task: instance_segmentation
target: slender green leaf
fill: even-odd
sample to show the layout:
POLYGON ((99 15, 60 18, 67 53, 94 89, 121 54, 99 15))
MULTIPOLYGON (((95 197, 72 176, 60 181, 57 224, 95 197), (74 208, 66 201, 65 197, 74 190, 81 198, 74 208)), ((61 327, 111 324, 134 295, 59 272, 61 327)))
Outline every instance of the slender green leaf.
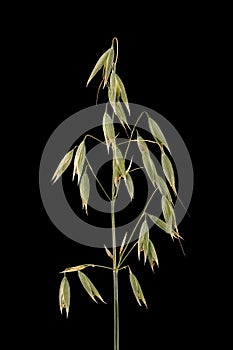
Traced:
POLYGON ((59 293, 59 302, 60 312, 62 313, 63 308, 67 308, 66 307, 64 300, 63 293, 66 276, 65 278, 64 276, 60 284, 59 293))
POLYGON ((119 88, 117 84, 116 85, 115 72, 112 72, 110 78, 110 86, 108 89, 108 95, 109 101, 112 107, 115 114, 118 118, 123 127, 125 128, 125 124, 130 130, 130 128, 128 124, 126 115, 124 110, 122 106, 122 103, 118 101, 120 94, 119 88))
POLYGON ((108 90, 109 96, 109 101, 115 113, 115 105, 117 98, 117 90, 116 79, 116 75, 115 71, 112 71, 110 77, 110 85, 108 90))
MULTIPOLYGON (((167 226, 166 222, 154 215, 150 214, 148 214, 149 218, 161 229, 165 232, 168 233, 167 230, 167 226)), ((172 230, 170 234, 173 237, 178 238, 182 238, 176 231, 172 230)))
POLYGON ((157 183, 156 183, 158 187, 160 192, 162 195, 167 197, 169 201, 170 201, 172 202, 172 198, 169 190, 167 185, 165 181, 162 177, 158 175, 157 179, 157 183))
POLYGON ((138 132, 137 133, 137 142, 139 149, 141 153, 143 164, 148 176, 150 179, 153 185, 155 186, 157 183, 158 176, 156 168, 154 163, 150 156, 150 153, 147 145, 143 138, 140 136, 138 132))
MULTIPOLYGON (((115 102, 116 104, 115 99, 116 99, 115 94, 115 90, 111 89, 113 88, 108 87, 108 96, 109 102, 112 108, 114 113, 116 114, 115 111, 115 102)), ((111 82, 111 78, 110 76, 110 80, 111 82)))
POLYGON ((149 228, 146 220, 145 218, 141 226, 139 235, 138 244, 138 258, 140 261, 140 254, 143 250, 144 254, 144 264, 146 261, 148 253, 149 235, 149 228))
POLYGON ((138 132, 137 130, 137 144, 140 151, 142 153, 140 154, 149 153, 149 150, 147 145, 143 138, 142 138, 138 132))
POLYGON ((126 232, 122 241, 121 246, 119 252, 120 256, 121 255, 124 247, 127 235, 127 232, 126 232))
POLYGON ((173 219, 171 215, 166 222, 166 232, 171 235, 171 236, 173 239, 172 230, 173 225, 172 227, 173 221, 173 219))
POLYGON ((154 272, 154 267, 156 263, 158 267, 159 266, 157 254, 154 246, 151 240, 149 240, 148 249, 148 259, 153 272, 154 272))
POLYGON ((63 157, 58 166, 56 170, 53 175, 52 180, 53 184, 58 180, 68 167, 70 165, 73 155, 74 149, 72 149, 63 157))
POLYGON ((81 282, 84 288, 91 298, 97 303, 97 300, 94 298, 96 297, 100 299, 104 304, 105 302, 96 288, 89 278, 83 272, 79 271, 78 270, 78 275, 81 282))
POLYGON ((115 133, 113 121, 109 114, 105 112, 103 118, 103 130, 108 153, 109 153, 109 148, 111 144, 115 144, 115 133))
POLYGON ((97 62, 92 71, 87 82, 86 86, 88 86, 89 83, 97 73, 104 65, 112 48, 110 48, 105 52, 104 52, 97 62))
POLYGON ((128 112, 130 116, 130 110, 127 96, 125 88, 123 83, 119 76, 116 74, 115 76, 118 87, 119 85, 120 94, 121 98, 125 105, 128 111, 128 112))
POLYGON ((75 154, 73 170, 73 181, 76 173, 78 176, 78 184, 80 181, 81 177, 85 160, 86 154, 86 152, 85 141, 83 140, 78 147, 76 152, 75 154))
POLYGON ((92 289, 92 283, 88 277, 82 272, 80 271, 78 271, 78 275, 81 283, 86 291, 93 300, 97 303, 97 299, 96 301, 95 296, 92 289))
POLYGON ((148 117, 148 120, 149 128, 153 137, 154 137, 155 141, 159 143, 159 144, 163 146, 164 145, 168 150, 171 153, 167 142, 165 137, 158 124, 150 117, 148 117))
POLYGON ((129 129, 129 127, 126 115, 121 102, 120 101, 120 97, 121 99, 125 105, 129 114, 130 114, 130 111, 126 93, 124 86, 118 75, 113 70, 110 77, 110 85, 108 93, 109 101, 112 107, 114 112, 119 119, 124 128, 125 127, 125 123, 129 129))
POLYGON ((125 184, 128 192, 131 199, 132 200, 134 196, 134 184, 131 176, 127 171, 125 179, 125 184))
MULTIPOLYGON (((108 96, 109 102, 113 109, 113 111, 115 107, 114 106, 115 101, 114 94, 114 90, 110 88, 111 84, 108 88, 108 96)), ((111 80, 111 75, 110 77, 110 82, 111 80)))
POLYGON ((114 105, 114 112, 118 118, 123 127, 125 128, 125 124, 130 130, 130 128, 128 124, 126 115, 121 102, 116 102, 114 105))
MULTIPOLYGON (((118 188, 120 179, 121 179, 121 171, 120 171, 115 158, 113 158, 113 179, 115 187, 118 188)), ((115 151, 114 152, 115 154, 115 151)))
POLYGON ((132 272, 130 269, 130 281, 133 292, 138 303, 141 307, 140 299, 143 302, 146 307, 147 307, 147 304, 144 296, 140 285, 137 278, 136 277, 132 272))
POLYGON ((64 307, 66 311, 66 316, 68 317, 69 310, 70 304, 70 288, 68 280, 66 277, 67 276, 64 276, 61 282, 59 290, 59 303, 61 314, 64 307))
MULTIPOLYGON (((115 114, 117 115, 117 112, 119 115, 121 111, 118 112, 116 103, 117 103, 120 97, 120 92, 119 87, 116 80, 116 74, 114 70, 112 70, 110 77, 110 84, 108 90, 108 95, 109 101, 112 107, 115 114)), ((124 114, 123 116, 124 119, 124 114)), ((122 112, 124 113, 124 111, 122 112)))
POLYGON ((88 266, 90 265, 79 265, 77 266, 67 268, 63 271, 62 272, 62 273, 71 272, 76 272, 80 270, 84 269, 88 266))
POLYGON ((92 289, 94 296, 101 300, 105 305, 106 303, 103 299, 96 287, 94 286, 92 282, 91 281, 92 285, 92 289))
POLYGON ((108 81, 108 79, 112 70, 114 55, 114 50, 113 45, 110 49, 104 64, 104 83, 103 88, 105 87, 108 81))
POLYGON ((174 212, 171 202, 168 200, 166 196, 162 196, 161 199, 162 210, 165 221, 166 222, 168 222, 170 219, 171 218, 175 215, 174 212))
POLYGON ((63 308, 65 308, 65 305, 63 299, 63 290, 64 282, 64 278, 63 278, 60 284, 59 291, 59 302, 60 312, 62 313, 63 308))
POLYGON ((176 219, 176 215, 173 207, 172 223, 172 224, 174 227, 177 233, 178 233, 178 229, 176 219))
POLYGON ((142 153, 142 158, 143 164, 149 178, 154 186, 157 184, 158 180, 158 176, 156 168, 154 163, 152 159, 151 158, 149 153, 145 152, 146 153, 142 153))
POLYGON ((126 177, 126 172, 124 159, 121 151, 118 146, 115 146, 114 151, 114 157, 116 161, 116 164, 119 170, 120 175, 125 179, 126 177))
POLYGON ((82 201, 82 207, 85 208, 86 212, 86 214, 88 214, 87 210, 87 206, 89 198, 90 190, 90 184, 88 175, 86 171, 85 171, 81 179, 80 186, 80 194, 82 201))
POLYGON ((164 173, 175 194, 177 194, 176 189, 175 183, 175 179, 173 167, 171 162, 167 155, 163 152, 162 151, 161 162, 163 170, 164 173))
POLYGON ((108 256, 113 260, 113 255, 108 248, 104 245, 105 250, 108 256))
POLYGON ((166 232, 166 222, 165 222, 161 219, 154 215, 150 214, 149 215, 150 219, 160 228, 164 231, 166 232))
POLYGON ((112 70, 110 77, 110 84, 108 90, 108 98, 111 105, 115 113, 116 94, 116 73, 113 71, 112 70))

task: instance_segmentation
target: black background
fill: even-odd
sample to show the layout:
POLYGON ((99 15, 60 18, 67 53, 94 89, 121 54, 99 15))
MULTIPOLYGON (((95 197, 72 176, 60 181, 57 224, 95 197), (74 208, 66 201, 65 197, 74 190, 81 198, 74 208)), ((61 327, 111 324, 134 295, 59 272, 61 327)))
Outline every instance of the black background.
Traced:
MULTIPOLYGON (((64 344, 68 347, 90 349, 95 346, 105 349, 113 349, 113 312, 111 275, 106 271, 92 269, 87 272, 107 302, 95 304, 81 287, 75 274, 69 275, 71 290, 71 306, 68 320, 59 312, 58 293, 61 278, 60 271, 67 267, 89 262, 104 264, 110 262, 104 251, 80 245, 70 240, 55 228, 46 213, 40 198, 38 176, 40 160, 45 144, 56 127, 68 117, 84 108, 94 105, 98 86, 98 77, 86 88, 86 81, 98 57, 109 47, 114 36, 119 39, 119 51, 118 72, 125 84, 129 101, 146 106, 160 113, 171 122, 181 135, 190 153, 194 169, 194 191, 189 209, 190 217, 186 216, 180 224, 180 231, 184 238, 185 257, 178 246, 165 236, 158 240, 157 252, 159 257, 160 266, 153 275, 149 266, 138 262, 135 253, 130 260, 134 271, 141 283, 149 308, 139 307, 130 288, 127 271, 120 274, 119 288, 120 308, 120 349, 156 347, 162 349, 169 345, 190 348, 194 344, 209 343, 209 332, 206 325, 211 323, 214 311, 211 298, 213 262, 208 252, 207 226, 204 222, 205 210, 203 191, 206 179, 201 158, 202 145, 199 140, 205 137, 199 124, 208 120, 207 81, 210 77, 209 52, 214 34, 207 21, 204 9, 197 10, 170 8, 162 12, 149 10, 136 17, 134 13, 126 14, 123 8, 117 8, 106 15, 102 13, 94 21, 86 11, 63 13, 61 7, 58 15, 57 11, 33 13, 23 33, 27 52, 24 63, 27 68, 30 97, 29 109, 33 116, 30 125, 36 156, 31 163, 35 170, 34 197, 36 204, 29 208, 33 225, 27 229, 27 261, 24 266, 30 266, 27 273, 28 307, 28 316, 31 332, 35 333, 35 340, 44 344, 64 344)), ((100 102, 105 102, 106 96, 101 91, 100 102)), ((158 231, 154 228, 151 236, 158 231)))

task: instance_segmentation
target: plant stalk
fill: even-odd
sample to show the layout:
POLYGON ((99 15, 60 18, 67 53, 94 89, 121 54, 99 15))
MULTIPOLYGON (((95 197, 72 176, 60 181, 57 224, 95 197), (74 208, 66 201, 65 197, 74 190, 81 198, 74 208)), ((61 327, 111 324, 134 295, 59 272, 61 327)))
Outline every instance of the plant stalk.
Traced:
POLYGON ((119 310, 118 291, 118 270, 114 270, 116 271, 113 271, 113 275, 114 293, 114 350, 119 350, 119 310))
POLYGON ((112 231, 112 235, 113 255, 113 284, 114 304, 114 350, 119 350, 119 309, 118 288, 118 275, 117 258, 116 241, 115 220, 115 200, 114 198, 111 202, 111 215, 112 231))

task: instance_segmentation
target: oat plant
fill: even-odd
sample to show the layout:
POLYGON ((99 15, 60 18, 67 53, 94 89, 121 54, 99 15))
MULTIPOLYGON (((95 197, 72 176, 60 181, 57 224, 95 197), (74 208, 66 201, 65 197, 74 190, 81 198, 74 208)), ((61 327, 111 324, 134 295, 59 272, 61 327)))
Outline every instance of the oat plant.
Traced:
POLYGON ((70 165, 73 167, 72 181, 77 181, 83 208, 88 215, 88 204, 90 192, 90 176, 94 177, 101 187, 107 198, 111 207, 111 221, 112 249, 103 247, 111 262, 110 266, 105 266, 88 263, 64 269, 59 292, 59 303, 62 314, 64 308, 68 318, 70 304, 70 287, 67 276, 70 272, 75 272, 85 290, 94 301, 105 302, 99 291, 88 276, 88 267, 112 270, 113 276, 114 320, 114 350, 119 350, 119 312, 118 289, 118 276, 120 271, 128 269, 130 286, 139 305, 144 305, 147 309, 147 303, 140 283, 134 271, 127 263, 127 258, 136 251, 139 260, 142 253, 144 264, 148 261, 152 271, 159 265, 156 249, 150 236, 148 223, 150 220, 174 240, 178 239, 181 244, 181 237, 178 230, 174 208, 174 199, 178 198, 177 194, 174 169, 172 164, 171 151, 163 133, 159 126, 146 111, 137 116, 131 116, 125 87, 117 71, 118 51, 118 38, 113 38, 111 46, 99 59, 93 69, 87 81, 87 86, 97 74, 102 71, 102 78, 97 93, 97 99, 101 88, 107 90, 108 94, 104 115, 100 116, 102 120, 103 136, 102 140, 98 140, 103 146, 103 152, 107 152, 108 158, 111 154, 112 160, 111 195, 109 195, 95 174, 87 156, 85 142, 88 137, 95 137, 90 135, 85 135, 81 143, 72 148, 61 160, 52 178, 52 183, 56 182, 70 165), (116 244, 115 204, 118 199, 119 190, 120 186, 124 186, 129 195, 131 202, 134 198, 134 184, 131 172, 144 168, 147 175, 153 186, 153 190, 132 231, 126 234, 119 249, 116 244), (140 168, 132 168, 132 161, 126 169, 126 160, 128 151, 133 142, 137 143, 141 158, 140 168), (155 164, 150 155, 148 143, 159 149, 161 154, 161 166, 164 174, 164 178, 158 174, 155 164), (161 217, 155 216, 149 209, 149 204, 157 191, 161 196, 161 217), (143 139, 139 133, 138 128, 141 118, 146 118, 150 132, 150 139, 143 139), (119 142, 115 129, 114 122, 120 122, 126 137, 126 142, 119 142), (122 151, 122 145, 126 146, 125 152, 122 151))

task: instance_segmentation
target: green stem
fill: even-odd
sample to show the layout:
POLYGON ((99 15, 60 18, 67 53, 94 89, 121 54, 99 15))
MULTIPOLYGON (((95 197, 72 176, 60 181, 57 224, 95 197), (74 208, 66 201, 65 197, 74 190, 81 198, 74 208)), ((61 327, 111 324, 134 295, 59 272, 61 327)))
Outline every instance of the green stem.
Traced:
MULTIPOLYGON (((124 258, 120 261, 119 266, 121 266, 131 252, 136 246, 137 246, 138 242, 137 240, 132 247, 130 249, 124 256, 124 258)), ((123 268, 126 268, 124 267, 120 268, 119 270, 123 268)))
MULTIPOLYGON (((125 259, 125 253, 128 247, 135 232, 141 220, 145 214, 144 211, 143 211, 138 220, 129 238, 127 244, 126 242, 125 248, 124 248, 121 256, 119 260, 118 268, 121 267, 122 264, 125 259)), ((128 257, 128 254, 127 255, 128 257)))
MULTIPOLYGON (((129 141, 127 140, 128 141, 123 141, 119 143, 118 142, 118 146, 125 145, 123 144, 128 144, 128 146, 130 142, 138 142, 138 140, 136 139, 130 139, 129 141)), ((156 141, 151 140, 147 139, 143 139, 143 141, 150 143, 157 144, 159 145, 160 144, 156 141)))
POLYGON ((106 269, 112 270, 112 268, 107 266, 92 264, 86 264, 87 267, 94 267, 106 269))
POLYGON ((95 140, 99 143, 104 145, 105 147, 106 145, 107 144, 103 141, 97 138, 92 135, 88 134, 86 134, 84 138, 84 142, 87 137, 91 138, 95 140))
POLYGON ((100 265, 92 265, 92 267, 96 267, 106 269, 112 270, 112 268, 106 266, 100 265))
POLYGON ((116 264, 117 259, 116 244, 116 240, 115 223, 115 200, 114 198, 111 202, 111 217, 112 233, 112 237, 113 255, 113 268, 114 270, 117 266, 117 262, 116 264))
POLYGON ((98 183, 104 193, 109 201, 111 201, 111 199, 107 193, 103 186, 95 174, 95 173, 91 165, 90 164, 90 163, 87 158, 86 156, 86 161, 94 177, 98 183))
POLYGON ((117 257, 116 241, 115 222, 115 200, 114 198, 111 202, 111 215, 112 231, 112 235, 113 255, 113 283, 114 303, 114 350, 119 350, 119 310, 118 289, 118 278, 117 257))
POLYGON ((119 310, 118 291, 118 270, 114 270, 113 273, 114 292, 114 350, 119 350, 119 310))
POLYGON ((114 40, 116 44, 116 55, 115 60, 113 64, 115 65, 113 66, 116 66, 118 58, 118 40, 115 36, 112 41, 112 47, 114 44, 114 40))
POLYGON ((142 112, 139 116, 131 132, 131 133, 128 143, 127 147, 125 152, 124 159, 126 159, 127 153, 129 149, 131 141, 132 141, 132 137, 136 127, 140 120, 144 112, 142 112))
MULTIPOLYGON (((88 267, 94 267, 92 268, 96 267, 106 269, 112 270, 112 268, 110 267, 105 266, 101 265, 91 264, 83 264, 82 266, 84 267, 79 269, 81 270, 84 269, 88 267)), ((74 268, 66 268, 65 270, 60 272, 61 273, 66 273, 77 272, 78 270, 74 268)))

